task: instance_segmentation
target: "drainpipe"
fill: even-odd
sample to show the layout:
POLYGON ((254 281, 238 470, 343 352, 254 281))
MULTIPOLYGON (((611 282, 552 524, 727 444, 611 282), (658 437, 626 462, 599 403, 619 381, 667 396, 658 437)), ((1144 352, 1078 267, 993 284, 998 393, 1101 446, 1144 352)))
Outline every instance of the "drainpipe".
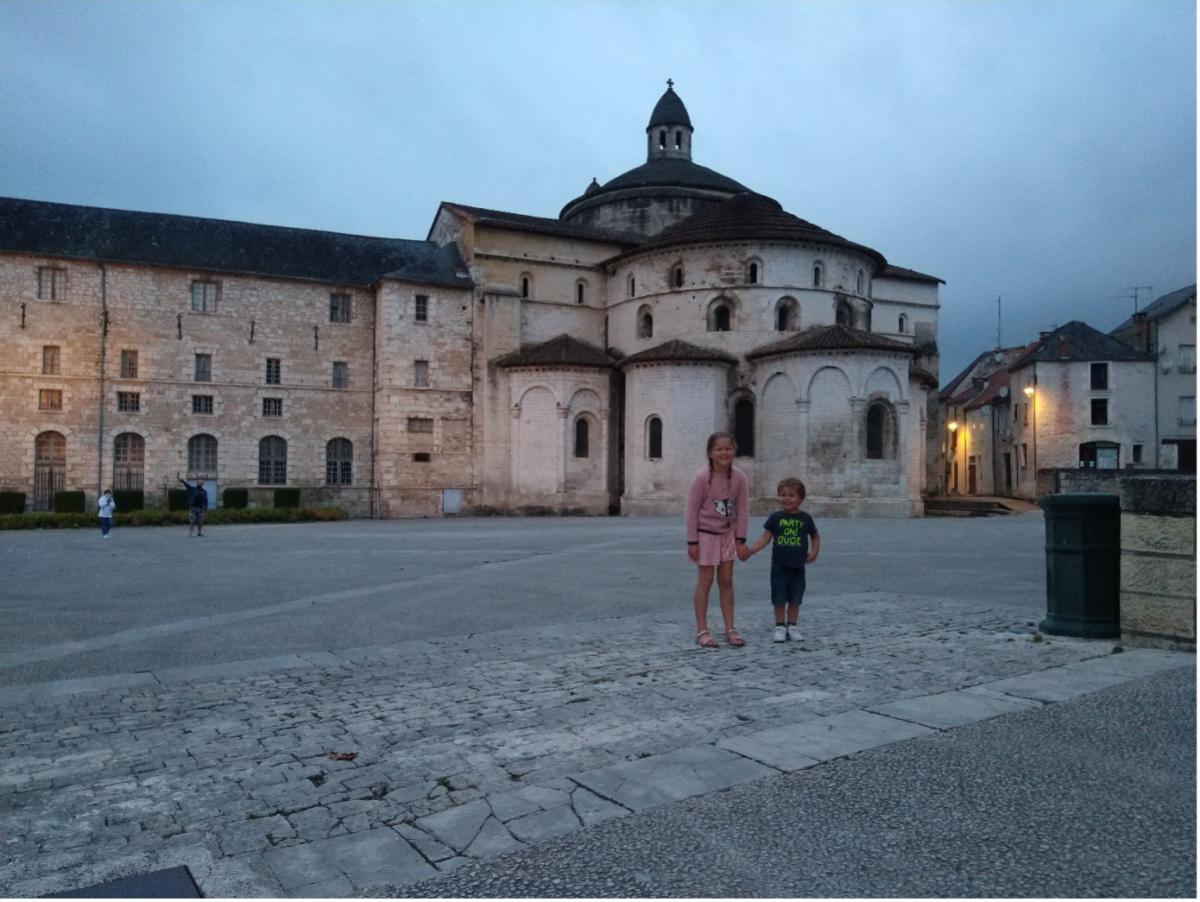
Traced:
POLYGON ((97 496, 103 491, 104 454, 105 443, 104 428, 106 392, 105 388, 106 348, 109 316, 108 315, 106 281, 106 268, 102 261, 97 262, 101 277, 101 321, 99 380, 99 400, 97 452, 97 496))
POLYGON ((376 515, 376 457, 378 445, 376 413, 376 395, 378 386, 377 367, 377 343, 380 332, 380 309, 385 306, 383 299, 383 285, 377 287, 378 293, 375 311, 372 336, 371 403, 371 436, 369 514, 370 518, 374 519, 376 515))

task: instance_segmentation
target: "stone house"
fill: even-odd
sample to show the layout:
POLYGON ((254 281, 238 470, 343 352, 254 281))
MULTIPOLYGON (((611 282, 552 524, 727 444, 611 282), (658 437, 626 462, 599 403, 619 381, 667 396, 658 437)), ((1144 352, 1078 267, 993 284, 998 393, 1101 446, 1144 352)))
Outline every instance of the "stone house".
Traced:
POLYGON ((919 515, 923 489, 935 471, 938 278, 889 264, 883 255, 786 212, 777 202, 692 161, 694 129, 683 103, 670 85, 650 114, 645 163, 603 184, 594 180, 553 219, 443 202, 424 240, 392 239, 0 198, 0 416, 0 488, 29 492, 31 507, 45 507, 53 489, 141 485, 155 502, 179 474, 206 477, 215 488, 245 487, 263 504, 277 485, 300 486, 305 503, 338 503, 357 515, 422 516, 462 511, 676 513, 711 431, 733 431, 756 508, 770 505, 778 479, 797 474, 809 484, 809 508, 819 513, 919 515))

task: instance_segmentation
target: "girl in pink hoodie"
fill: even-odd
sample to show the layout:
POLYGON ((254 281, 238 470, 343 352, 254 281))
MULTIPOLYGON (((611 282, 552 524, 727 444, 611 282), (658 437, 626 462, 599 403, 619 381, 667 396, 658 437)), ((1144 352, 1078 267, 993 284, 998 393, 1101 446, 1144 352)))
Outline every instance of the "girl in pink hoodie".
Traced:
POLYGON ((726 642, 733 647, 745 646, 745 642, 734 626, 733 562, 744 555, 747 529, 748 485, 744 472, 733 465, 735 450, 733 439, 728 433, 718 432, 709 437, 706 450, 709 464, 700 470, 693 479, 688 492, 685 520, 688 558, 698 565, 697 581, 693 595, 697 634, 695 643, 704 648, 719 647, 706 624, 710 590, 715 574, 726 642))

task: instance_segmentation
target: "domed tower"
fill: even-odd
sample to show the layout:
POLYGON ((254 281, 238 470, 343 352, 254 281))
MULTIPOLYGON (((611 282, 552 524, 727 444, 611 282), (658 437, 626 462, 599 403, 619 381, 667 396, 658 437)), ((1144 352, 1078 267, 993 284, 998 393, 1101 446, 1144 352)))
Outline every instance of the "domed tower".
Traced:
POLYGON ((738 182, 692 161, 693 127, 686 108, 669 79, 667 90, 656 103, 647 126, 647 162, 601 185, 594 178, 583 194, 566 204, 560 214, 560 220, 634 238, 648 238, 702 210, 749 190, 738 182))

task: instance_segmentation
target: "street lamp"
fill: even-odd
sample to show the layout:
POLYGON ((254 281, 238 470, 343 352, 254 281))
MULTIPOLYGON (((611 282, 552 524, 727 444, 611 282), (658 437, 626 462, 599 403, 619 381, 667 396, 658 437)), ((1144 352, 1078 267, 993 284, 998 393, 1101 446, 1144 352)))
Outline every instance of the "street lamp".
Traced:
POLYGON ((1029 400, 1033 424, 1033 492, 1035 499, 1037 495, 1037 410, 1035 384, 1036 386, 1036 372, 1033 377, 1034 381, 1023 388, 1023 392, 1029 400))

